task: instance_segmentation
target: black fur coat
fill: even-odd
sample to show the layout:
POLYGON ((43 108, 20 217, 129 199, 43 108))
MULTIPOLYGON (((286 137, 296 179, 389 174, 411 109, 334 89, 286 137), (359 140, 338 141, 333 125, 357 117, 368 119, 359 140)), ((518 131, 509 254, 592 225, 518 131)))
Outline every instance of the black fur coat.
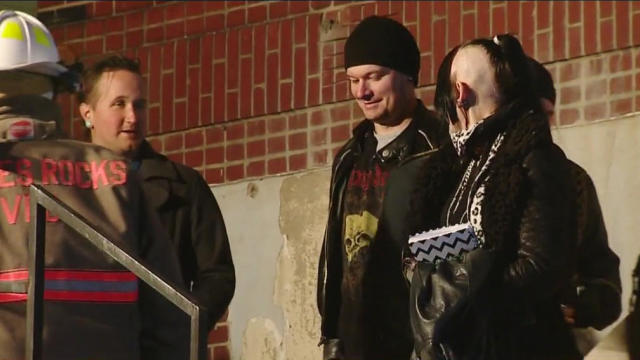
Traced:
MULTIPOLYGON (((506 107, 491 118, 493 131, 486 131, 485 140, 473 145, 486 151, 498 132, 504 132, 506 138, 489 166, 484 198, 481 208, 485 246, 469 253, 460 260, 451 260, 437 266, 427 263, 419 263, 412 274, 410 312, 416 352, 422 360, 443 358, 466 359, 580 359, 569 330, 563 320, 558 300, 559 290, 568 280, 574 266, 572 256, 575 245, 575 195, 571 187, 564 154, 552 141, 546 117, 518 104, 506 107)), ((412 201, 408 228, 413 233, 442 226, 443 208, 457 187, 468 160, 460 160, 449 142, 432 156, 421 170, 412 201)))

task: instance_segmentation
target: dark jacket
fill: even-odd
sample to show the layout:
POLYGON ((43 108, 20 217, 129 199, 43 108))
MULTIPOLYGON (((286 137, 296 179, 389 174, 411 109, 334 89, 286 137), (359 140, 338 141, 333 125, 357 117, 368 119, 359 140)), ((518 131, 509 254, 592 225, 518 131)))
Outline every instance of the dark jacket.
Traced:
POLYGON ((595 187, 587 172, 574 162, 568 161, 577 194, 577 248, 577 272, 563 302, 575 308, 576 312, 576 327, 592 327, 601 330, 615 321, 621 313, 621 284, 619 268, 619 258, 609 247, 606 230, 595 187))
POLYGON ((146 140, 141 145, 139 156, 140 165, 139 172, 143 182, 145 198, 156 211, 162 223, 168 232, 178 256, 185 286, 189 289, 207 310, 209 319, 209 326, 211 329, 226 310, 233 296, 235 288, 235 272, 223 217, 215 198, 209 187, 197 171, 184 165, 173 162, 166 157, 154 151, 146 140))
MULTIPOLYGON (((363 280, 366 315, 371 321, 370 332, 367 337, 370 343, 366 350, 371 354, 367 359, 384 358, 387 353, 397 351, 406 352, 408 358, 411 347, 407 308, 408 289, 402 274, 402 244, 390 243, 385 230, 381 225, 378 230, 371 249, 370 263, 376 262, 379 257, 397 253, 397 262, 386 262, 383 266, 376 268, 369 266, 363 280)), ((322 344, 332 339, 337 339, 337 324, 340 306, 340 290, 342 278, 342 256, 343 196, 352 167, 362 150, 362 144, 365 136, 369 136, 373 130, 373 122, 364 119, 354 130, 352 136, 337 154, 333 162, 330 189, 329 216, 319 263, 317 296, 319 310, 322 317, 322 344)), ((405 143, 394 147, 385 158, 393 158, 400 161, 412 155, 439 147, 446 135, 446 127, 438 121, 432 112, 428 110, 419 101, 412 121, 406 131, 412 134, 405 143)), ((340 347, 339 341, 332 341, 333 349, 326 349, 328 357, 340 347)), ((385 203, 394 199, 384 198, 385 203)), ((385 222, 381 218, 380 225, 385 222)))
MULTIPOLYGON (((485 245, 457 259, 450 259, 437 266, 424 262, 418 263, 412 275, 411 286, 410 314, 416 352, 422 360, 443 358, 460 359, 580 359, 571 333, 560 311, 559 293, 575 269, 571 254, 575 254, 575 198, 564 153, 552 143, 547 118, 517 104, 504 109, 494 119, 505 135, 504 141, 488 168, 484 199, 481 208, 485 245)), ((414 231, 427 230, 442 226, 443 207, 460 183, 462 173, 469 160, 465 159, 462 164, 449 143, 428 159, 419 176, 419 184, 413 196, 410 227, 414 231)), ((475 149, 488 150, 488 140, 475 149)))
MULTIPOLYGON (((181 274, 169 240, 160 227, 156 216, 143 200, 141 186, 126 160, 99 146, 70 140, 47 140, 3 141, 19 135, 33 134, 36 139, 47 139, 54 133, 56 120, 40 120, 30 109, 56 114, 56 104, 38 96, 0 99, 0 124, 5 129, 0 146, 0 200, 3 209, 0 218, 0 344, 0 359, 21 359, 25 357, 26 290, 27 286, 27 240, 30 229, 28 187, 31 183, 39 184, 82 216, 115 243, 137 255, 159 275, 176 284, 180 284, 181 274)), ((43 345, 44 359, 94 359, 103 358, 123 360, 156 359, 187 359, 189 327, 182 325, 183 313, 128 271, 54 216, 48 213, 46 227, 43 345)))

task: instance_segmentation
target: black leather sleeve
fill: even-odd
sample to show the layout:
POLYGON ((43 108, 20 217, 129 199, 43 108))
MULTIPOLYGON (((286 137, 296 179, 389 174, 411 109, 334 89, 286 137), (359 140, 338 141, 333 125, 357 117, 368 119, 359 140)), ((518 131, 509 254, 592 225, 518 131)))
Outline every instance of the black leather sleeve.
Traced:
POLYGON ((527 156, 523 164, 526 178, 525 205, 519 229, 519 244, 516 258, 507 265, 504 277, 507 293, 522 304, 536 303, 538 299, 548 298, 558 291, 560 286, 565 285, 574 268, 571 254, 575 254, 575 198, 564 156, 557 147, 550 147, 533 151, 527 156))

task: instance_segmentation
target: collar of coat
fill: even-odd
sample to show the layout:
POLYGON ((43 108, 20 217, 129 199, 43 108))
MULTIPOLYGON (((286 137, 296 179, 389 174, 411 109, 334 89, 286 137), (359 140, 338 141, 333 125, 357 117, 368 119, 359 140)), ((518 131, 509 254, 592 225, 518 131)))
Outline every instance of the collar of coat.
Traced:
MULTIPOLYGON (((515 246, 511 241, 517 234, 516 220, 520 217, 522 210, 521 198, 523 189, 524 174, 523 163, 527 155, 539 147, 553 146, 547 118, 542 114, 534 111, 525 106, 508 106, 508 111, 502 111, 496 114, 500 118, 492 119, 497 122, 504 122, 505 139, 490 168, 489 179, 486 184, 484 204, 491 204, 482 208, 482 225, 488 245, 501 248, 515 246)), ((450 141, 431 156, 419 171, 417 185, 413 192, 408 228, 414 233, 442 226, 441 221, 442 209, 461 179, 469 159, 459 159, 450 141)))

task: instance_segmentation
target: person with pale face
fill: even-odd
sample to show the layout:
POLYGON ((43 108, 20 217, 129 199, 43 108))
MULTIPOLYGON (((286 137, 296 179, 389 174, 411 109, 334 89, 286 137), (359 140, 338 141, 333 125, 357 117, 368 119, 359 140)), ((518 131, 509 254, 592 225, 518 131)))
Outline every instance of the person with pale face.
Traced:
POLYGON ((146 130, 146 90, 141 77, 139 73, 125 69, 117 69, 106 71, 99 75, 92 89, 88 91, 89 97, 80 104, 80 113, 90 131, 92 142, 110 149, 118 154, 129 157, 135 153, 144 139, 146 130))
POLYGON ((449 123, 451 143, 443 146, 426 161, 420 171, 410 211, 416 217, 409 225, 411 234, 422 233, 420 259, 417 255, 411 285, 411 320, 417 356, 422 359, 449 358, 472 359, 522 359, 541 360, 582 358, 560 310, 559 297, 564 285, 568 283, 575 260, 575 193, 566 159, 561 149, 553 143, 547 118, 534 91, 526 57, 518 40, 510 35, 500 35, 492 39, 475 39, 456 48, 447 55, 438 73, 435 101, 436 109, 442 119, 449 123), (438 235, 430 238, 431 230, 438 235))
POLYGON ((410 178, 403 173, 401 163, 409 157, 438 147, 446 138, 446 128, 415 96, 420 63, 420 54, 413 36, 403 25, 389 18, 373 16, 365 19, 354 29, 345 43, 344 58, 346 76, 353 97, 365 118, 353 131, 353 135, 334 158, 332 179, 331 206, 319 269, 318 298, 322 321, 322 343, 324 347, 324 359, 366 359, 370 360, 409 359, 412 346, 407 309, 408 295, 402 272, 402 242, 391 238, 388 227, 378 225, 387 221, 383 214, 383 208, 405 209, 409 190, 406 186, 394 187, 394 196, 387 196, 387 179, 396 174, 407 182, 410 178))
POLYGON ((207 333, 227 309, 235 290, 235 272, 225 225, 219 206, 208 185, 196 170, 171 160, 154 150, 145 138, 147 109, 146 90, 138 63, 128 58, 115 55, 106 58, 90 67, 84 74, 84 92, 80 97, 81 103, 79 109, 86 125, 90 130, 92 142, 107 148, 131 160, 143 181, 145 197, 156 211, 169 234, 181 266, 184 284, 207 310, 207 333))

